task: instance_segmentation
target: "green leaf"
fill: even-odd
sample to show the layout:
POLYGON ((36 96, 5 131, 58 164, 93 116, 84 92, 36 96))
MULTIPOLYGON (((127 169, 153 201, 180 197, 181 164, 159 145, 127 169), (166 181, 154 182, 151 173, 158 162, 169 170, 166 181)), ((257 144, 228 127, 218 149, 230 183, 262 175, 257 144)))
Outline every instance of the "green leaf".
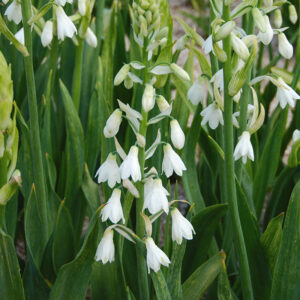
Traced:
POLYGON ((21 300, 25 299, 23 287, 21 278, 20 273, 20 268, 18 262, 14 245, 12 238, 1 230, 0 231, 0 262, 1 260, 0 267, 0 289, 1 293, 0 298, 4 300, 5 299, 21 300))
POLYGON ((87 292, 88 286, 92 272, 92 266, 94 262, 94 258, 96 251, 97 247, 97 243, 99 215, 99 211, 97 211, 90 222, 86 236, 83 244, 79 252, 76 257, 73 261, 62 266, 59 271, 57 278, 52 288, 49 300, 84 300, 87 292))
POLYGON ((207 289, 212 283, 221 271, 222 269, 222 264, 224 263, 225 257, 224 252, 220 252, 208 260, 195 270, 195 271, 184 283, 182 287, 183 289, 183 298, 181 299, 197 300, 201 299, 201 297, 207 289))
POLYGON ((274 268, 277 258, 281 242, 282 234, 282 224, 284 216, 284 213, 281 213, 280 215, 272 219, 269 223, 265 231, 261 237, 260 240, 265 252, 269 265, 271 272, 273 273, 274 268))
POLYGON ((229 280, 228 279, 226 267, 225 263, 222 264, 222 269, 218 277, 218 288, 217 292, 218 296, 218 300, 230 300, 234 299, 232 297, 229 280))
POLYGON ((254 182, 253 187, 253 201, 255 205, 256 211, 258 216, 260 216, 263 207, 266 194, 269 185, 273 179, 275 175, 278 165, 280 159, 281 145, 282 141, 285 131, 287 119, 287 107, 282 113, 274 128, 270 132, 268 136, 265 144, 263 148, 262 154, 259 160, 257 170, 255 174, 254 182))
POLYGON ((75 249, 74 240, 74 232, 72 224, 72 220, 68 209, 65 205, 64 199, 60 204, 58 211, 57 218, 53 234, 53 244, 52 253, 54 268, 58 271, 61 266, 71 261, 74 257, 74 247, 75 249))
POLYGON ((212 239, 222 217, 226 213, 227 209, 227 204, 217 204, 208 207, 200 211, 197 215, 192 218, 192 224, 196 233, 196 234, 193 238, 193 240, 187 241, 186 250, 183 263, 183 281, 199 266, 204 262, 207 257, 209 247, 211 243, 212 239))
POLYGON ((294 189, 291 197, 286 215, 285 222, 283 229, 282 239, 276 264, 274 269, 274 273, 270 300, 285 300, 283 299, 295 300, 300 298, 300 271, 299 273, 300 265, 300 182, 298 182, 294 189))
POLYGON ((168 287, 163 274, 161 270, 159 270, 159 271, 155 273, 156 272, 151 271, 151 276, 155 291, 156 295, 156 299, 161 300, 170 300, 172 299, 169 292, 168 287))

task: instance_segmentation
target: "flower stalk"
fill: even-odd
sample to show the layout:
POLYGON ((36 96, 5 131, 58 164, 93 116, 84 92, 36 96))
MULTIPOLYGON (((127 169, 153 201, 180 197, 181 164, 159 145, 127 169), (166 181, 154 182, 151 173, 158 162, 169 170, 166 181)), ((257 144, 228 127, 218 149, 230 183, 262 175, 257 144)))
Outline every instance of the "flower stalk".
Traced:
MULTIPOLYGON (((234 232, 237 242, 237 248, 239 256, 241 271, 241 282, 244 298, 247 300, 253 300, 253 294, 248 260, 244 238, 238 209, 236 188, 234 168, 233 147, 233 125, 232 121, 233 105, 233 99, 229 96, 228 85, 232 74, 231 65, 231 45, 230 36, 224 39, 223 43, 227 58, 226 62, 224 64, 224 138, 225 170, 227 185, 227 196, 234 232)), ((224 2, 223 9, 223 19, 226 21, 230 21, 230 6, 227 6, 224 2)))

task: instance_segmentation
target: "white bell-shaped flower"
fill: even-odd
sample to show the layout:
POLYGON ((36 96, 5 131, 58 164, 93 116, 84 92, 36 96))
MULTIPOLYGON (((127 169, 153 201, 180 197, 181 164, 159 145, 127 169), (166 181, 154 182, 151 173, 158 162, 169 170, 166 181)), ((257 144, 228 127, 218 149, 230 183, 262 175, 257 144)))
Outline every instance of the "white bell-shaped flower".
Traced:
POLYGON ((44 47, 47 47, 51 42, 53 38, 53 23, 52 21, 48 21, 46 22, 41 35, 41 42, 44 47))
POLYGON ((120 70, 119 70, 114 79, 114 85, 117 86, 121 84, 125 79, 128 74, 130 69, 130 65, 129 64, 125 64, 125 66, 124 64, 120 70))
POLYGON ((212 83, 216 82, 216 87, 222 91, 224 90, 224 74, 223 69, 221 69, 217 71, 212 77, 210 81, 212 83))
POLYGON ((188 99, 192 102, 193 105, 197 105, 205 99, 207 94, 207 90, 205 85, 203 81, 199 80, 195 80, 193 84, 188 91, 187 95, 188 99))
POLYGON ((196 234, 192 225, 180 212, 177 208, 173 208, 171 211, 172 223, 172 240, 178 242, 176 243, 181 244, 183 238, 189 240, 193 239, 193 233, 196 234))
POLYGON ((21 3, 16 0, 14 0, 7 8, 5 12, 5 17, 6 15, 9 21, 13 21, 15 24, 19 24, 21 22, 22 18, 22 14, 21 3))
POLYGON ((126 116, 129 120, 135 127, 137 131, 138 131, 140 127, 140 123, 139 120, 142 120, 142 115, 137 111, 131 108, 129 104, 125 104, 119 100, 118 99, 118 103, 120 108, 124 113, 125 111, 126 116))
POLYGON ((81 16, 84 16, 86 13, 87 6, 86 5, 86 0, 78 0, 78 9, 81 16))
POLYGON ((104 222, 108 219, 110 219, 112 223, 116 224, 117 223, 122 219, 123 223, 125 223, 125 219, 123 213, 122 207, 120 199, 121 195, 121 190, 116 188, 117 189, 114 189, 111 196, 107 202, 105 207, 102 209, 101 214, 102 218, 102 222, 104 222))
POLYGON ((212 35, 209 35, 205 41, 204 42, 202 48, 205 54, 208 55, 212 50, 213 52, 213 40, 212 35))
POLYGON ((287 59, 291 59, 293 55, 293 48, 292 44, 288 41, 284 33, 282 33, 282 32, 278 34, 278 44, 279 52, 283 57, 287 59))
POLYGON ((85 35, 85 39, 88 45, 94 48, 98 47, 97 46, 97 38, 94 32, 88 27, 88 28, 85 35))
POLYGON ((247 60, 250 54, 248 48, 244 42, 243 41, 243 40, 238 37, 233 33, 231 33, 231 40, 233 49, 238 56, 245 61, 247 60))
POLYGON ((203 126, 207 123, 208 123, 210 128, 212 129, 216 129, 217 128, 219 124, 224 125, 224 121, 222 111, 216 102, 215 102, 205 107, 207 108, 203 109, 201 113, 200 113, 203 118, 201 122, 202 127, 203 126))
POLYGON ((124 179, 128 179, 130 176, 134 182, 141 180, 141 172, 138 157, 138 147, 134 146, 131 146, 130 150, 127 156, 122 163, 120 167, 121 174, 121 178, 124 179))
POLYGON ((247 159, 248 156, 253 162, 254 160, 254 153, 252 145, 250 139, 250 134, 248 131, 244 131, 240 137, 239 138, 238 144, 236 146, 234 152, 234 159, 237 160, 241 158, 242 156, 242 160, 244 164, 246 163, 247 159))
POLYGON ((23 45, 25 45, 24 29, 23 27, 15 34, 15 38, 23 45))
POLYGON ((148 273, 150 273, 150 269, 151 269, 155 272, 159 271, 160 269, 160 265, 163 265, 168 267, 170 263, 170 261, 167 255, 156 245, 151 237, 147 237, 145 240, 145 243, 147 251, 147 256, 146 260, 147 260, 148 273))
POLYGON ((146 84, 142 99, 142 105, 145 112, 149 112, 154 107, 155 101, 155 97, 154 99, 155 94, 155 90, 152 85, 148 84, 146 84))
POLYGON ((122 121, 122 111, 119 109, 115 109, 108 119, 107 118, 106 124, 103 131, 106 138, 110 138, 115 136, 118 133, 120 125, 122 121))
POLYGON ((171 139, 173 144, 176 149, 182 149, 184 146, 185 141, 185 137, 184 133, 181 128, 177 120, 175 119, 170 122, 171 134, 171 139))
POLYGON ((75 26, 71 20, 65 13, 63 8, 59 6, 56 10, 57 22, 57 33, 58 39, 63 41, 65 37, 67 37, 72 38, 75 33, 77 33, 77 30, 75 26))
POLYGON ((155 214, 161 210, 164 210, 168 215, 169 208, 167 196, 169 195, 168 191, 163 187, 161 179, 157 178, 157 179, 148 178, 146 181, 144 188, 144 203, 143 210, 148 209, 151 214, 155 214))
POLYGON ((106 264, 107 262, 111 262, 110 263, 114 261, 115 253, 115 249, 113 241, 113 235, 114 233, 112 229, 108 228, 109 229, 106 229, 101 240, 99 244, 96 252, 95 259, 96 261, 100 261, 101 260, 103 264, 106 264))
POLYGON ((105 182, 107 181, 110 188, 114 187, 116 183, 120 183, 121 181, 120 170, 117 163, 116 159, 116 155, 110 153, 107 158, 106 160, 100 167, 97 171, 95 177, 99 176, 98 177, 98 183, 105 182))
POLYGON ((165 173, 167 177, 169 177, 173 174, 174 170, 177 175, 182 176, 183 171, 185 171, 186 167, 180 157, 172 148, 170 144, 167 144, 163 146, 164 154, 162 165, 163 172, 165 173))
POLYGON ((277 103, 279 103, 281 107, 281 108, 285 108, 285 107, 288 103, 293 109, 295 106, 295 100, 296 100, 300 99, 300 95, 299 95, 289 86, 279 77, 277 80, 277 90, 276 97, 277 103))
POLYGON ((296 129, 297 130, 294 130, 292 138, 293 142, 295 142, 299 140, 300 138, 300 130, 296 129))
POLYGON ((259 32, 258 35, 258 39, 265 45, 269 45, 271 42, 273 38, 273 30, 270 23, 269 17, 266 14, 264 17, 266 24, 266 32, 259 32))

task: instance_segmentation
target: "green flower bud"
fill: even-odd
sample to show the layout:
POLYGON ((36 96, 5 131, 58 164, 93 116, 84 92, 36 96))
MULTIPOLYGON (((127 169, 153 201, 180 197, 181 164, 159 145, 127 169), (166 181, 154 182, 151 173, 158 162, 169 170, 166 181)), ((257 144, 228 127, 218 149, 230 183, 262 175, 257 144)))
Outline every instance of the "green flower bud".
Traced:
POLYGON ((263 16, 258 8, 254 7, 252 10, 252 15, 256 26, 261 32, 265 33, 267 29, 267 25, 263 16))
POLYGON ((219 41, 227 37, 232 31, 235 26, 235 22, 233 21, 229 21, 225 23, 224 23, 216 32, 214 36, 214 41, 219 41))
POLYGON ((184 80, 190 80, 190 77, 188 73, 183 69, 176 64, 174 63, 173 62, 170 66, 171 69, 173 73, 177 75, 179 77, 184 80))
POLYGON ((214 52, 216 55, 219 61, 221 61, 223 63, 227 61, 227 57, 226 52, 217 44, 219 43, 213 43, 213 48, 214 52))
POLYGON ((296 24, 298 18, 296 9, 294 5, 289 5, 289 18, 291 22, 291 23, 296 24))
POLYGON ((276 28, 280 28, 282 25, 282 16, 281 11, 280 9, 276 9, 274 15, 274 24, 276 28))
POLYGON ((121 84, 125 79, 130 69, 130 65, 129 64, 125 64, 119 71, 116 75, 114 81, 114 85, 117 86, 121 84))

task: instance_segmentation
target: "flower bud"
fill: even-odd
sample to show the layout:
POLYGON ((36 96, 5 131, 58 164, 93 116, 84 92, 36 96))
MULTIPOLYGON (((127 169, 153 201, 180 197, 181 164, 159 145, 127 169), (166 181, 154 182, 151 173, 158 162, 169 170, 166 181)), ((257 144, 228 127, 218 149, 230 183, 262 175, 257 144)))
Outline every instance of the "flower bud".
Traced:
POLYGON ((281 11, 280 9, 276 9, 274 15, 274 22, 275 28, 280 28, 282 25, 282 16, 281 11))
POLYGON ((154 106, 155 102, 154 94, 155 96, 155 90, 152 85, 148 84, 146 84, 142 99, 142 105, 145 112, 149 112, 154 106))
POLYGON ((114 85, 117 86, 121 84, 123 82, 127 75, 130 69, 130 65, 129 64, 125 64, 119 71, 116 75, 114 79, 114 85))
POLYGON ((289 18, 291 22, 291 23, 296 24, 298 18, 296 9, 294 5, 289 5, 289 18))
POLYGON ((179 149, 179 150, 183 148, 185 141, 185 137, 184 133, 181 128, 177 120, 175 119, 170 122, 171 132, 171 139, 173 144, 175 148, 179 149))
POLYGON ((86 5, 86 0, 78 0, 78 9, 81 16, 84 16, 86 13, 87 6, 86 5))
POLYGON ((110 116, 106 122, 106 124, 104 128, 104 135, 106 138, 110 138, 114 136, 118 133, 119 129, 122 119, 122 112, 120 109, 116 109, 110 116))
POLYGON ((264 45, 269 45, 271 43, 273 36, 273 30, 270 23, 269 18, 266 14, 264 17, 266 23, 266 27, 267 29, 265 33, 259 32, 258 36, 260 40, 261 40, 264 45))
POLYGON ((294 130, 292 138, 294 143, 295 142, 298 141, 300 138, 300 130, 296 129, 297 130, 294 130))
POLYGON ((247 60, 250 54, 248 49, 244 42, 233 33, 231 33, 231 38, 233 50, 235 51, 237 55, 245 61, 247 60))
POLYGON ((220 47, 219 43, 217 43, 213 42, 213 50, 215 54, 220 62, 225 63, 227 60, 227 56, 225 51, 220 47))
POLYGON ((190 76, 189 75, 184 69, 180 67, 177 64, 173 63, 170 66, 170 67, 174 74, 175 74, 179 77, 184 80, 190 80, 190 76))
POLYGON ((160 112, 163 112, 167 110, 170 106, 167 100, 161 95, 159 95, 156 101, 157 101, 158 109, 159 107, 160 112))
POLYGON ((278 36, 278 40, 279 44, 278 49, 279 47, 279 52, 284 58, 289 59, 293 56, 293 47, 289 42, 286 37, 284 33, 279 33, 278 36))
POLYGON ((146 144, 145 137, 139 133, 136 133, 137 142, 140 147, 143 148, 144 148, 146 144))
POLYGON ((266 7, 272 7, 273 3, 273 0, 264 0, 264 3, 266 7))
POLYGON ((51 21, 47 21, 43 29, 41 36, 41 42, 44 47, 47 47, 51 42, 53 38, 53 22, 51 21))
POLYGON ((252 10, 252 15, 256 26, 261 32, 265 33, 267 29, 265 20, 263 16, 258 8, 254 7, 252 10))
POLYGON ((98 47, 97 46, 97 38, 93 31, 88 27, 85 35, 85 39, 88 45, 94 48, 98 47))
POLYGON ((214 36, 214 41, 216 42, 222 40, 228 36, 231 33, 235 26, 235 22, 233 21, 228 21, 219 28, 216 32, 214 36))

